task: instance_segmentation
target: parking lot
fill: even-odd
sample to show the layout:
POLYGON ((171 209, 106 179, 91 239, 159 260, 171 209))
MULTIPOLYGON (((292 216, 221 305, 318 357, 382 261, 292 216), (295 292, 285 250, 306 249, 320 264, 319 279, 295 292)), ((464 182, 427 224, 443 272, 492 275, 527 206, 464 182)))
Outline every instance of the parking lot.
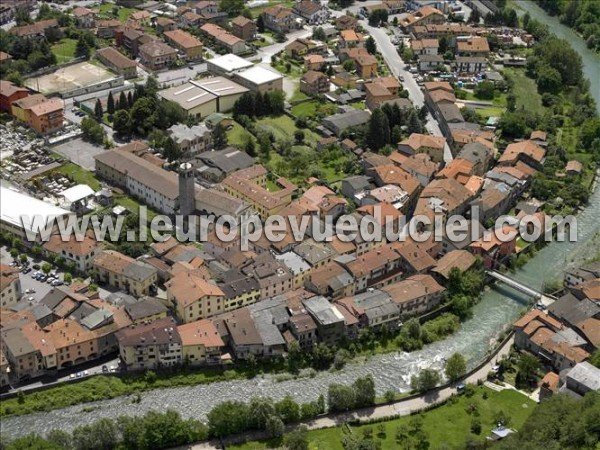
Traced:
POLYGON ((94 156, 104 152, 104 149, 93 144, 85 141, 81 138, 77 138, 52 148, 53 151, 63 156, 68 160, 87 170, 94 171, 95 165, 94 156))
MULTIPOLYGON (((16 309, 26 308, 37 304, 48 292, 54 288, 50 283, 34 279, 33 276, 38 270, 33 268, 34 265, 42 267, 43 261, 39 260, 35 260, 28 256, 30 271, 27 273, 20 272, 19 276, 21 284, 21 290, 23 294, 22 300, 17 303, 16 309)), ((0 248, 0 255, 2 263, 8 265, 13 263, 13 259, 10 255, 9 251, 5 245, 0 248)), ((64 272, 53 268, 52 272, 56 271, 59 279, 63 281, 64 272)))

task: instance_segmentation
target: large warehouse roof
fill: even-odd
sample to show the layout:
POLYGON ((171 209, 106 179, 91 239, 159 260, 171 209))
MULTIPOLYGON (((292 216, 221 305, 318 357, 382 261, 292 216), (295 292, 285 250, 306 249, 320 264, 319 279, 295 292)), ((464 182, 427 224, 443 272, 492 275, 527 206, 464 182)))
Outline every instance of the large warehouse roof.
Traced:
POLYGON ((55 218, 71 214, 71 212, 30 196, 13 190, 0 185, 0 219, 4 222, 30 231, 39 232, 38 227, 33 228, 32 221, 35 216, 43 218, 40 222, 44 228, 48 221, 55 218))

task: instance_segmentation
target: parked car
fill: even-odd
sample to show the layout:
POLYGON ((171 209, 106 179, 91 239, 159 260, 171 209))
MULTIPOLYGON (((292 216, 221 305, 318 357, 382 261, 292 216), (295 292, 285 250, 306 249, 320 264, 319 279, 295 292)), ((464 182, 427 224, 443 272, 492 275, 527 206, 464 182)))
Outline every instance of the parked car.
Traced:
POLYGON ((102 372, 104 373, 108 373, 109 371, 108 367, 105 365, 103 365, 102 368, 102 372))
POLYGON ((25 291, 26 294, 34 293, 36 292, 35 289, 31 288, 27 289, 25 291))
POLYGON ((457 393, 461 394, 465 392, 466 387, 465 384, 461 383, 457 385, 456 388, 457 393))
POLYGON ((29 267, 27 267, 21 272, 24 274, 26 274, 32 271, 33 270, 29 267))
POLYGON ((51 285, 54 287, 63 285, 64 284, 62 280, 57 280, 59 279, 52 281, 51 285))

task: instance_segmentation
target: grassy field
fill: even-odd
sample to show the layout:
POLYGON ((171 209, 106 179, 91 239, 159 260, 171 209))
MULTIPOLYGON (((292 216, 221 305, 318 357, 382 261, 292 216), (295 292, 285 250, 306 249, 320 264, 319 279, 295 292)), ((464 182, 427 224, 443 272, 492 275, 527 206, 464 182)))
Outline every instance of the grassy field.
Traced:
POLYGON ((228 144, 243 148, 246 144, 249 138, 255 141, 255 137, 240 125, 234 121, 233 126, 230 130, 227 131, 228 144))
MULTIPOLYGON (((257 120, 256 124, 257 128, 261 128, 266 131, 273 133, 276 139, 285 141, 286 140, 294 140, 294 132, 298 130, 294 122, 290 117, 284 115, 279 117, 268 117, 257 120)), ((316 146, 319 139, 319 136, 310 130, 305 129, 305 143, 313 147, 316 146)))
POLYGON ((65 38, 60 41, 51 47, 52 52, 56 57, 58 64, 68 62, 75 58, 75 52, 77 41, 73 39, 65 38))
POLYGON ((335 113, 336 109, 336 106, 330 103, 323 103, 316 100, 305 102, 292 107, 292 114, 297 117, 305 118, 309 119, 311 118, 315 119, 316 115, 320 114, 319 117, 327 116, 335 113))
MULTIPOLYGON (((472 397, 463 396, 457 397, 442 406, 420 414, 423 420, 423 430, 430 444, 429 448, 435 449, 442 448, 464 448, 463 444, 471 432, 471 421, 477 416, 481 423, 481 433, 475 437, 482 442, 496 425, 496 419, 500 412, 509 419, 508 427, 518 430, 534 409, 536 403, 514 390, 506 390, 497 392, 484 387, 478 387, 472 397)), ((383 450, 401 448, 396 440, 396 432, 399 427, 408 429, 415 416, 405 416, 386 422, 382 422, 385 432, 380 434, 379 424, 374 424, 349 427, 353 434, 357 436, 363 436, 365 428, 372 428, 375 441, 379 441, 383 450)), ((344 450, 341 441, 343 434, 349 432, 341 427, 318 430, 308 432, 311 449, 344 450)), ((240 445, 227 447, 228 450, 249 450, 275 448, 281 444, 278 442, 268 441, 266 442, 251 442, 240 445)))
POLYGON ((296 102, 304 100, 309 98, 309 96, 302 92, 298 89, 296 89, 296 90, 293 94, 290 100, 292 102, 296 102))
POLYGON ((513 91, 516 97, 516 108, 518 109, 522 108, 528 111, 541 114, 545 111, 541 101, 541 97, 537 90, 537 86, 535 80, 527 77, 524 69, 510 68, 504 68, 503 72, 505 76, 513 80, 514 86, 513 91))

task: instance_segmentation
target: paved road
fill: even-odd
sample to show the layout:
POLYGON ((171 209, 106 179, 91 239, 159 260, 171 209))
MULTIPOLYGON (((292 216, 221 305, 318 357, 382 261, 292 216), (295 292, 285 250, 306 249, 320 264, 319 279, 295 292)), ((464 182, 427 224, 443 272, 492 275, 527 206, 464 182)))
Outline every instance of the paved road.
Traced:
POLYGON ((261 48, 257 50, 257 55, 247 59, 255 60, 260 56, 261 61, 267 63, 271 63, 271 57, 276 54, 282 51, 288 44, 296 39, 300 38, 304 38, 308 37, 312 35, 312 28, 307 27, 291 32, 286 35, 286 41, 281 43, 277 43, 267 46, 261 48))
MULTIPOLYGON (((311 421, 302 423, 312 430, 339 426, 350 421, 357 421, 362 422, 386 418, 404 416, 442 402, 456 394, 456 389, 453 385, 420 396, 399 401, 392 404, 360 409, 356 411, 324 417, 311 421)), ((481 380, 486 380, 488 374, 501 358, 509 354, 514 341, 512 337, 502 346, 494 357, 477 371, 465 378, 462 382, 474 384, 481 380)), ((188 446, 181 447, 172 450, 217 450, 222 448, 218 442, 206 442, 188 446)), ((247 438, 251 440, 261 437, 260 433, 248 433, 247 438)), ((527 396, 535 400, 535 395, 531 395, 518 391, 527 396)), ((296 424, 288 428, 288 431, 301 425, 296 424)))
MULTIPOLYGON (((424 106, 424 95, 413 74, 404 68, 406 65, 398 53, 395 45, 391 42, 390 37, 386 32, 386 28, 374 27, 369 26, 367 21, 361 19, 360 23, 367 33, 375 39, 378 48, 393 75, 400 79, 403 79, 402 84, 404 89, 408 91, 410 99, 414 106, 418 108, 424 106)), ((438 123, 432 115, 428 113, 425 127, 430 134, 437 136, 443 136, 438 123)), ((445 162, 449 162, 453 159, 449 145, 445 142, 444 157, 445 162)), ((337 17, 344 14, 344 11, 333 11, 333 15, 337 17)), ((360 6, 355 6, 348 9, 352 10, 356 8, 356 12, 360 6)))

